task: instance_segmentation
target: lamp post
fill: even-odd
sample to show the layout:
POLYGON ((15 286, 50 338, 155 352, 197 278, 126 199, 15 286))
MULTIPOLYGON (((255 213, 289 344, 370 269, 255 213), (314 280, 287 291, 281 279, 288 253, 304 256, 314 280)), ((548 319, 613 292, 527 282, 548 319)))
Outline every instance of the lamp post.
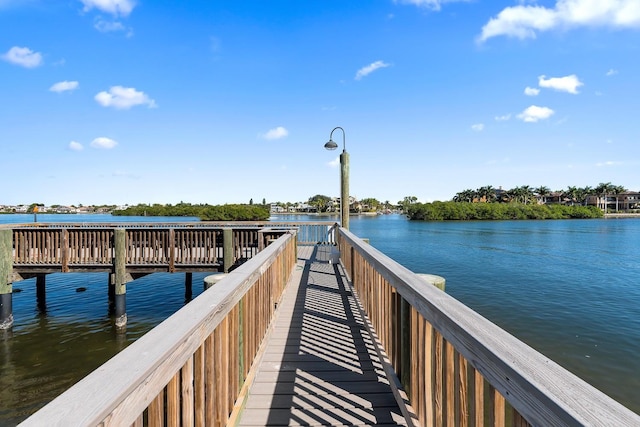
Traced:
POLYGON ((332 135, 335 130, 340 129, 343 134, 343 151, 340 155, 341 175, 341 193, 340 200, 341 222, 341 226, 349 230, 349 156, 346 151, 345 132, 343 128, 339 127, 335 127, 331 132, 329 141, 323 146, 329 150, 335 150, 339 145, 332 140, 332 135))

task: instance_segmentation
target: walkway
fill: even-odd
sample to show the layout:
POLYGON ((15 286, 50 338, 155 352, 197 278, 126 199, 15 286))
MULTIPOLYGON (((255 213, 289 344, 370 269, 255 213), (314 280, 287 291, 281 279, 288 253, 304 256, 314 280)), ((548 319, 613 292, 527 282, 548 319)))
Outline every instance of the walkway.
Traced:
POLYGON ((259 367, 240 421, 240 426, 289 425, 407 425, 394 396, 375 345, 362 319, 359 308, 341 266, 328 263, 330 246, 315 246, 298 248, 298 270, 285 293, 266 349, 259 367))

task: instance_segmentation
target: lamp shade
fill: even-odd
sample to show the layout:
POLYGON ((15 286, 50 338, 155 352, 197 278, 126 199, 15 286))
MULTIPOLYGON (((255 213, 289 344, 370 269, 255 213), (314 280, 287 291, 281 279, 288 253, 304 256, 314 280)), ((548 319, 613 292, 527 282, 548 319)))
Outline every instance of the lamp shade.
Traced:
POLYGON ((324 146, 327 150, 335 150, 338 146, 338 144, 334 142, 334 141, 330 139, 324 146))

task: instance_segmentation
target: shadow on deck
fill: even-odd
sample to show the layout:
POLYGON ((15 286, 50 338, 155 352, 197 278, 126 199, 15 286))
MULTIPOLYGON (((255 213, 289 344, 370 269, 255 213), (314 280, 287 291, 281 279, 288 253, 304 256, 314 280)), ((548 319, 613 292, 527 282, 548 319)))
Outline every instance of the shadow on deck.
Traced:
POLYGON ((299 247, 297 270, 282 300, 265 352, 261 361, 244 410, 240 418, 240 426, 276 425, 407 425, 386 375, 374 341, 362 317, 360 308, 341 265, 328 263, 331 246, 299 247))

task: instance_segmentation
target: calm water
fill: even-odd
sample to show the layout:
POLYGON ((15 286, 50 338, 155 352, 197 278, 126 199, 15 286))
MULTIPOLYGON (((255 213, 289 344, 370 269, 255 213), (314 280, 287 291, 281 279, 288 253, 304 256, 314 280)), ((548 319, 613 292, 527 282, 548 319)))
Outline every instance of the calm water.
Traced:
MULTIPOLYGON (((447 278, 447 292, 636 412, 640 412, 640 279, 640 219, 420 223, 410 222, 397 214, 373 217, 351 217, 351 230, 359 236, 369 238, 371 244, 415 272, 437 274, 447 278)), ((36 308, 35 279, 14 283, 14 306, 15 326, 0 341, 0 425, 13 425, 47 402, 184 305, 184 274, 152 274, 127 285, 128 328, 125 335, 115 333, 107 311, 107 274, 54 274, 47 276, 47 314, 40 314, 36 308)), ((184 221, 184 218, 129 218, 104 215, 38 215, 38 222, 184 221)), ((0 215, 0 222, 33 222, 33 215, 0 215)), ((202 280, 207 274, 193 274, 193 298, 203 291, 202 280)), ((319 220, 314 216, 284 216, 273 220, 319 220)), ((333 221, 337 218, 319 218, 333 221)))
POLYGON ((459 300, 634 411, 640 413, 640 258, 640 219, 467 222, 410 222, 399 216, 381 216, 374 218, 363 217, 352 221, 351 230, 360 237, 368 237, 372 245, 414 272, 436 274, 446 278, 446 292, 459 300))

